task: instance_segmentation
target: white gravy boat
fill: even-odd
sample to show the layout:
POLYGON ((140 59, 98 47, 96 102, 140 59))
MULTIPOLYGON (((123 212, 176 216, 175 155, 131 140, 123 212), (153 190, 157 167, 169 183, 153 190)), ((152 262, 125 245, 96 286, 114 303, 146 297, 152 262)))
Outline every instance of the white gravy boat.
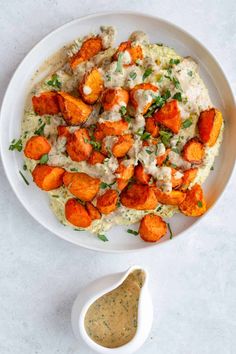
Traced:
POLYGON ((105 353, 126 354, 131 354, 138 350, 143 345, 149 334, 151 329, 153 318, 153 309, 152 302, 148 287, 149 274, 143 267, 135 265, 131 267, 126 271, 121 273, 114 273, 96 280, 83 289, 76 299, 73 305, 72 310, 71 318, 73 331, 76 337, 79 341, 83 340, 86 344, 96 352, 104 354, 105 353), (127 343, 119 347, 113 348, 108 348, 98 344, 90 338, 86 331, 84 323, 86 313, 91 305, 99 298, 105 294, 113 290, 123 283, 127 276, 138 268, 143 271, 145 275, 145 279, 142 287, 140 290, 138 309, 137 329, 133 338, 127 343))

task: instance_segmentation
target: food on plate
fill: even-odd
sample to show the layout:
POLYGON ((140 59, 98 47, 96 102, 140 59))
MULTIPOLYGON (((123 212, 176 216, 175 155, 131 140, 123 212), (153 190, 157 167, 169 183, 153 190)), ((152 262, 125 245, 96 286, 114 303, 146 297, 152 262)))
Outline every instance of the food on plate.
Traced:
POLYGON ((149 242, 155 242, 168 235, 169 226, 168 219, 177 213, 188 216, 201 216, 207 209, 202 186, 210 172, 222 141, 224 122, 221 112, 213 106, 206 87, 198 72, 198 66, 191 57, 183 57, 166 45, 151 43, 146 34, 137 30, 116 47, 113 45, 116 31, 112 26, 102 26, 99 34, 90 34, 63 48, 56 57, 59 63, 52 59, 50 66, 56 68, 47 77, 33 87, 26 104, 20 139, 11 145, 10 149, 24 150, 25 168, 32 174, 33 180, 37 186, 48 193, 52 209, 62 224, 77 230, 87 230, 99 236, 100 240, 108 240, 103 234, 115 224, 129 225, 140 221, 139 233, 142 240, 149 242))

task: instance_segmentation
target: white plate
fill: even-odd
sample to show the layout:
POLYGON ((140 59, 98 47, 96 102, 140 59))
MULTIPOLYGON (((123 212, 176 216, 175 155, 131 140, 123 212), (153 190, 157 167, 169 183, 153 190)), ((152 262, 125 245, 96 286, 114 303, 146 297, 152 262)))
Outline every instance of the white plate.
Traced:
MULTIPOLYGON (((127 227, 114 227, 107 234, 109 242, 103 242, 87 232, 77 232, 70 228, 64 226, 59 223, 50 209, 47 194, 38 189, 32 182, 30 176, 25 172, 27 179, 31 181, 30 186, 26 185, 19 174, 19 170, 22 170, 23 160, 22 153, 8 151, 9 143, 20 135, 20 128, 24 105, 31 79, 37 68, 49 57, 64 45, 90 32, 99 32, 99 25, 114 25, 118 30, 117 43, 125 40, 132 31, 140 29, 147 32, 152 42, 162 42, 176 49, 177 52, 183 56, 191 56, 199 63, 201 74, 209 90, 213 104, 222 111, 226 121, 224 139, 219 156, 215 164, 215 168, 204 185, 208 205, 212 210, 212 206, 221 195, 228 181, 234 167, 236 148, 236 126, 234 98, 228 82, 220 66, 206 48, 195 39, 183 30, 168 22, 152 16, 128 12, 104 13, 85 17, 71 22, 54 31, 37 44, 24 59, 14 74, 6 92, 1 111, 1 117, 0 134, 2 159, 6 174, 10 183, 18 198, 31 215, 40 223, 52 232, 64 239, 80 246, 100 251, 121 252, 142 249, 155 246, 153 244, 145 243, 138 237, 126 233, 127 227)), ((180 214, 171 219, 171 222, 175 237, 190 229, 200 219, 188 218, 180 214)), ((159 244, 168 240, 167 235, 159 244)))

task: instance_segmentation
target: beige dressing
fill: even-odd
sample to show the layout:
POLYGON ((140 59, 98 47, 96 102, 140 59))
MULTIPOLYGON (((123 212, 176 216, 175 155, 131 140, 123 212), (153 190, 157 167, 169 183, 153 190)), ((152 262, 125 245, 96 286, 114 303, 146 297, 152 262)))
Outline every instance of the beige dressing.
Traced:
POLYGON ((108 348, 112 348, 119 347, 129 342, 135 335, 137 329, 138 309, 138 305, 140 293, 142 287, 145 279, 145 274, 142 270, 138 269, 129 274, 128 276, 120 286, 97 299, 89 308, 85 317, 85 329, 90 338, 98 344, 108 348))

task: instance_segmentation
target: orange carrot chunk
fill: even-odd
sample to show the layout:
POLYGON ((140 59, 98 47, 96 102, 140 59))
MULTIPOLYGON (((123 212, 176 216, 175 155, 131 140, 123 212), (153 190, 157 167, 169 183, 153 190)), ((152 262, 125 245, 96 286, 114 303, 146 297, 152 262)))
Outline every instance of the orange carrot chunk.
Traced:
POLYGON ((90 138, 88 132, 85 128, 81 128, 76 131, 69 136, 67 140, 66 148, 67 152, 72 160, 78 162, 83 161, 88 159, 92 152, 92 147, 90 143, 89 144, 90 138))
POLYGON ((119 176, 116 181, 117 183, 118 188, 120 191, 124 189, 128 184, 130 179, 134 174, 134 166, 132 165, 126 166, 121 162, 119 165, 119 166, 115 172, 117 173, 115 174, 119 176))
POLYGON ((79 98, 74 97, 69 94, 65 92, 58 92, 58 100, 60 108, 62 114, 64 119, 68 125, 79 125, 85 122, 92 111, 92 107, 86 104, 79 98))
POLYGON ((103 49, 102 41, 101 37, 97 36, 98 37, 93 37, 88 39, 84 41, 79 51, 71 57, 70 61, 70 65, 72 69, 74 69, 81 63, 90 59, 97 54, 103 49))
POLYGON ((156 187, 154 187, 154 191, 157 199, 159 203, 169 205, 178 205, 181 203, 182 203, 186 196, 184 192, 176 190, 172 190, 169 194, 165 193, 158 188, 156 187))
POLYGON ((198 169, 196 168, 192 168, 190 169, 189 169, 185 171, 184 170, 184 175, 182 179, 182 181, 181 190, 183 191, 187 190, 190 184, 195 178, 197 174, 198 169))
POLYGON ((50 143, 48 141, 45 137, 41 136, 32 136, 27 142, 24 149, 24 153, 26 157, 31 159, 38 160, 45 154, 46 154, 50 151, 51 147, 50 143))
POLYGON ((181 125, 181 119, 180 112, 178 108, 178 104, 177 100, 173 100, 171 101, 166 103, 159 111, 155 112, 153 116, 156 122, 161 124, 172 131, 175 135, 179 132, 181 125))
POLYGON ((134 172, 134 176, 137 181, 138 182, 142 184, 149 184, 149 182, 151 177, 152 176, 146 173, 144 168, 142 164, 140 162, 135 168, 134 172))
POLYGON ((49 191, 60 187, 63 183, 63 175, 65 171, 63 168, 45 165, 37 165, 32 172, 33 179, 37 186, 42 189, 46 191, 49 191))
MULTIPOLYGON (((127 122, 123 120, 118 120, 120 121, 109 122, 109 121, 102 123, 98 124, 97 127, 98 131, 102 132, 103 136, 103 137, 108 135, 112 136, 117 135, 122 135, 128 128, 128 124, 127 122)), ((95 139, 98 140, 99 140, 96 134, 95 139)))
POLYGON ((105 156, 101 153, 99 151, 93 150, 91 154, 87 161, 89 164, 94 165, 98 163, 101 163, 102 164, 105 158, 105 156))
POLYGON ((65 207, 65 216, 68 221, 73 225, 79 227, 85 228, 91 225, 92 220, 90 216, 84 206, 80 203, 75 198, 71 198, 66 202, 65 207))
POLYGON ((92 220, 96 220, 101 218, 101 214, 97 208, 90 202, 86 202, 85 206, 86 206, 87 211, 92 220))
POLYGON ((218 110, 214 108, 207 110, 201 112, 197 123, 199 131, 200 140, 204 143, 211 147, 215 144, 220 132, 223 121, 222 113, 218 110))
POLYGON ((167 230, 167 226, 166 224, 161 217, 153 214, 148 214, 143 217, 140 223, 139 232, 140 235, 143 240, 147 242, 156 242, 159 240, 166 234, 167 230))
POLYGON ((205 213, 206 209, 206 203, 201 186, 199 184, 195 184, 191 189, 186 191, 186 197, 182 203, 179 206, 180 211, 187 216, 191 216, 193 217, 200 216, 205 213))
MULTIPOLYGON (((139 94, 142 98, 149 93, 147 92, 150 91, 157 92, 158 90, 159 89, 155 86, 149 83, 143 83, 137 85, 133 88, 131 89, 130 94, 130 100, 133 106, 136 110, 139 109, 140 109, 140 101, 138 98, 139 94), (146 94, 145 92, 146 90, 146 94)), ((149 108, 152 104, 154 100, 154 98, 151 98, 151 100, 147 100, 146 105, 145 103, 144 107, 141 107, 141 113, 144 114, 148 111, 149 108)))
POLYGON ((149 133, 150 133, 153 138, 155 138, 159 136, 159 129, 157 124, 156 123, 154 118, 152 117, 148 117, 147 119, 146 117, 146 121, 145 130, 149 133))
POLYGON ((79 91, 83 101, 89 104, 93 104, 97 101, 101 94, 103 89, 103 80, 102 76, 98 70, 97 68, 93 68, 89 73, 86 73, 82 81, 79 86, 79 91))
POLYGON ((119 54, 126 51, 129 53, 130 57, 130 62, 129 62, 123 65, 126 66, 127 66, 135 64, 138 59, 142 60, 143 59, 143 55, 141 46, 137 45, 138 46, 132 46, 132 42, 130 41, 125 41, 127 42, 122 42, 119 46, 116 52, 113 57, 114 60, 118 60, 118 58, 119 54))
POLYGON ((120 136, 113 146, 112 148, 112 152, 115 157, 120 158, 125 156, 133 145, 134 141, 134 140, 131 134, 128 134, 120 136))
POLYGON ((197 137, 194 137, 187 141, 183 148, 182 153, 183 158, 187 161, 196 164, 200 164, 202 161, 204 157, 204 146, 201 142, 197 137))
POLYGON ((77 172, 78 173, 66 172, 65 173, 63 177, 63 182, 64 184, 73 195, 80 199, 84 201, 90 201, 95 197, 99 190, 100 186, 100 179, 96 178, 94 178, 85 173, 77 172))
POLYGON ((48 114, 49 115, 53 115, 57 114, 61 111, 60 110, 58 102, 57 92, 51 91, 47 92, 43 92, 38 96, 33 96, 32 98, 32 102, 35 113, 36 113, 41 116, 42 115, 48 114))
POLYGON ((153 189, 146 185, 137 184, 133 184, 133 185, 128 188, 127 188, 121 192, 120 198, 122 205, 123 205, 128 208, 132 209, 141 210, 152 210, 156 208, 158 202, 154 192, 153 189))
POLYGON ((126 106, 129 100, 129 95, 128 91, 122 88, 107 88, 103 93, 101 101, 103 106, 103 109, 107 111, 111 111, 112 110, 117 106, 118 111, 120 109, 118 108, 124 105, 126 106))
POLYGON ((99 211, 103 214, 108 214, 112 212, 117 209, 118 197, 118 193, 114 190, 108 189, 104 194, 99 196, 97 199, 97 207, 99 211))
POLYGON ((58 136, 63 137, 61 136, 68 138, 70 136, 70 132, 67 126, 61 125, 60 124, 57 128, 57 130, 58 136))

